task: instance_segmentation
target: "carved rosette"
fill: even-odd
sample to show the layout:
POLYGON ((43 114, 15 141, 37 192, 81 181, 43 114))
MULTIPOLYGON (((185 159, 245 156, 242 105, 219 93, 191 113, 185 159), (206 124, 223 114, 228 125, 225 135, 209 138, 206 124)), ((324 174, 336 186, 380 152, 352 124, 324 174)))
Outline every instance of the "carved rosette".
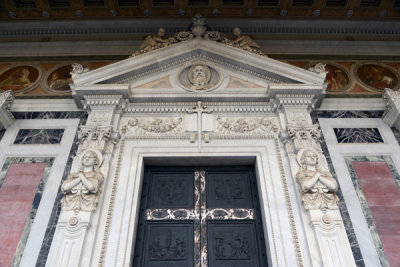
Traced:
POLYGON ((269 133, 274 134, 278 133, 279 128, 278 128, 276 120, 273 118, 222 118, 220 117, 216 119, 218 123, 217 133, 222 134, 245 134, 249 133, 256 134, 262 134, 269 133))
POLYGON ((0 129, 4 128, 6 129, 11 126, 15 119, 10 110, 15 98, 13 91, 9 90, 0 94, 0 129))
POLYGON ((180 134, 184 132, 180 126, 183 118, 136 118, 134 117, 129 119, 121 121, 121 126, 120 130, 122 134, 133 133, 137 135, 154 134, 164 134, 168 133, 173 134, 180 134))

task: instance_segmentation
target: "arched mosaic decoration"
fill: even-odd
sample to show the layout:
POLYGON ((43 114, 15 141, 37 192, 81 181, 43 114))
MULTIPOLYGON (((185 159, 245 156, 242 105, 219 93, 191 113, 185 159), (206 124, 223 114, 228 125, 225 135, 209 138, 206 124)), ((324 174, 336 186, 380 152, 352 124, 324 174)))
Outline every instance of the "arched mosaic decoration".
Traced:
POLYGON ((40 79, 41 69, 35 66, 31 65, 20 65, 18 66, 12 66, 9 68, 4 70, 0 75, 0 90, 4 91, 11 90, 16 93, 21 92, 29 91, 31 89, 35 88, 40 79))
POLYGON ((395 89, 398 88, 399 82, 399 78, 395 71, 391 67, 381 64, 376 64, 368 63, 370 64, 359 65, 355 70, 355 75, 362 85, 366 86, 369 89, 377 90, 381 91, 385 88, 395 89))

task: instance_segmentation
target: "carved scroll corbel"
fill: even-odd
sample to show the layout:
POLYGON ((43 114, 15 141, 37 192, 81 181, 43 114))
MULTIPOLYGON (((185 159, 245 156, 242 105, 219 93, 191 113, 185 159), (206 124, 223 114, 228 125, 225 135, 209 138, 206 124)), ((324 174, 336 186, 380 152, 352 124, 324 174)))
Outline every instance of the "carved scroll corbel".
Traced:
POLYGON ((386 108, 383 115, 382 116, 383 121, 388 125, 391 127, 394 127, 400 130, 400 91, 395 91, 389 88, 385 88, 383 94, 383 100, 385 104, 386 108))
POLYGON ((0 94, 0 130, 2 129, 6 129, 12 125, 15 120, 15 119, 10 110, 13 103, 15 99, 13 91, 9 90, 0 94))

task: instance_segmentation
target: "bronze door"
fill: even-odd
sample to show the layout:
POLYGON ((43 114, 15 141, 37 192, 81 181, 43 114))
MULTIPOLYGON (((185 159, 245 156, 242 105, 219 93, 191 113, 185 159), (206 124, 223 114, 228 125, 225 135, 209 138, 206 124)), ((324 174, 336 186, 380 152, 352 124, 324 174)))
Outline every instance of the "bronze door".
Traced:
POLYGON ((205 168, 183 167, 168 168, 164 167, 152 167, 146 169, 143 184, 140 215, 134 257, 134 266, 165 267, 171 267, 175 266, 186 267, 192 266, 199 267, 246 267, 267 266, 265 251, 264 238, 255 176, 252 167, 229 167, 209 167, 205 168))

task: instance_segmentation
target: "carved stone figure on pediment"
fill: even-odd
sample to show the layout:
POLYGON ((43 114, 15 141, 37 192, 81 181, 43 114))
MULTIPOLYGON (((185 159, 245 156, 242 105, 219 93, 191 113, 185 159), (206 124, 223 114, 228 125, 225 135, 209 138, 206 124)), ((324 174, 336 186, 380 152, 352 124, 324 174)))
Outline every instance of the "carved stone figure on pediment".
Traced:
POLYGON ((247 50, 251 51, 255 49, 259 49, 260 47, 252 38, 246 35, 243 35, 241 29, 237 27, 236 26, 233 30, 233 33, 236 38, 237 39, 233 40, 233 43, 246 50, 247 50))
POLYGON ((321 210, 332 209, 337 209, 337 205, 338 199, 335 193, 338 188, 338 184, 328 170, 323 170, 320 163, 320 154, 314 149, 305 148, 298 152, 297 158, 300 168, 296 174, 296 178, 299 184, 301 192, 301 197, 303 205, 306 210, 323 209, 321 210))
POLYGON ((138 51, 142 51, 140 52, 143 53, 159 48, 169 45, 169 43, 173 42, 173 38, 165 38, 165 30, 164 28, 160 28, 155 36, 150 36, 152 35, 147 36, 139 48, 138 51))
POLYGON ((89 149, 84 151, 80 158, 81 167, 79 171, 75 173, 71 173, 63 184, 61 188, 64 195, 62 202, 63 209, 68 210, 77 210, 92 211, 96 209, 100 193, 101 193, 101 186, 104 179, 103 175, 99 169, 102 163, 102 156, 100 152, 96 150, 89 149))

